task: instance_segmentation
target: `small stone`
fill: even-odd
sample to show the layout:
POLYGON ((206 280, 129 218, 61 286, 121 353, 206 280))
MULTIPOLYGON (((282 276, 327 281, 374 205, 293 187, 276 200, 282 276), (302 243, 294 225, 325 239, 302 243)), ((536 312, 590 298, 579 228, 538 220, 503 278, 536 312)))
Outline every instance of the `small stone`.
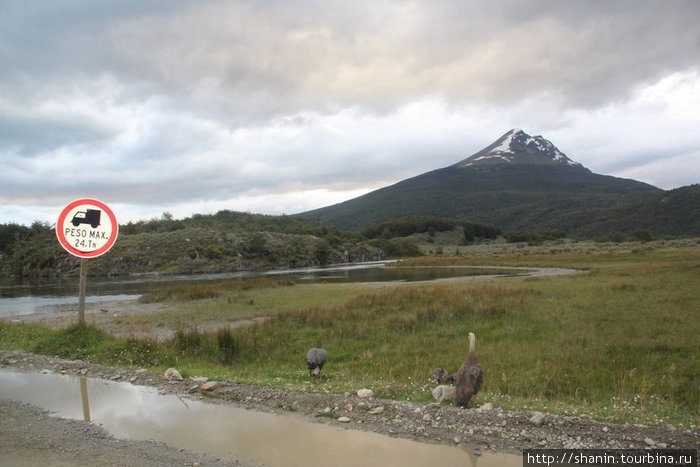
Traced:
POLYGON ((361 389, 357 391, 357 396, 361 398, 373 398, 374 394, 372 390, 370 389, 361 389))
POLYGON ((608 427, 604 427, 603 426, 602 431, 607 433, 609 431, 608 427))
POLYGON ((538 427, 541 427, 544 423, 545 419, 545 415, 543 413, 539 412, 533 412, 533 414, 528 421, 538 427))
POLYGON ((203 391, 211 391, 215 389, 218 385, 219 384, 215 381, 211 381, 203 383, 199 387, 199 389, 203 391))
POLYGON ((645 443, 650 446, 655 446, 656 444, 656 443, 653 439, 646 437, 648 438, 644 438, 644 443, 645 443))
POLYGON ((508 421, 504 420, 501 422, 501 426, 505 427, 506 425, 507 427, 507 422, 508 421))
POLYGON ((487 403, 480 407, 480 410, 485 411, 493 410, 493 404, 491 403, 487 403))
POLYGON ((384 408, 383 406, 379 406, 374 408, 373 407, 370 411, 369 409, 369 414, 378 415, 378 414, 382 414, 384 412, 384 408))
POLYGON ((454 439, 453 437, 453 440, 455 444, 459 444, 461 441, 459 437, 455 437, 454 439))
POLYGON ((184 379, 183 378, 179 371, 174 368, 168 368, 165 373, 164 376, 165 379, 171 381, 181 381, 184 379))
POLYGON ((324 414, 327 414, 331 413, 332 409, 329 407, 325 407, 323 411, 324 414))
POLYGON ((665 449, 667 448, 667 444, 662 442, 660 442, 656 444, 656 447, 660 449, 665 449))
POLYGON ((482 455, 482 451, 479 449, 473 449, 472 454, 476 456, 480 456, 482 455))
POLYGON ((343 423, 349 423, 351 421, 349 417, 343 416, 337 419, 338 422, 343 423))
POLYGON ((538 445, 540 446, 544 446, 548 443, 547 442, 546 440, 542 440, 538 442, 538 445))

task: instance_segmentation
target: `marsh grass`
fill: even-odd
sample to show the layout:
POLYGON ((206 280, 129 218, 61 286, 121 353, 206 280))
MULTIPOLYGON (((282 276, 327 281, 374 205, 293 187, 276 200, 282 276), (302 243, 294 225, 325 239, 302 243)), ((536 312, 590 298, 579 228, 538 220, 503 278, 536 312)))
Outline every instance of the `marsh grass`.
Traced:
POLYGON ((140 296, 139 301, 143 303, 150 303, 166 301, 191 301, 216 298, 220 296, 224 290, 229 291, 243 291, 255 289, 262 289, 294 285, 293 281, 285 279, 274 279, 263 277, 258 277, 241 280, 227 281, 219 283, 172 285, 160 288, 140 296))
MULTIPOLYGON (((182 335, 156 348, 153 367, 174 361, 184 375, 224 379, 297 391, 342 392, 371 387, 378 397, 430 402, 433 384, 428 380, 434 367, 443 367, 453 373, 463 361, 467 352, 467 333, 471 331, 477 335, 477 353, 485 371, 484 383, 476 404, 491 402, 506 409, 540 410, 573 415, 583 415, 606 421, 660 425, 698 426, 698 401, 700 340, 700 248, 668 251, 605 252, 593 255, 574 254, 492 258, 487 263, 494 265, 560 266, 586 269, 587 273, 570 276, 404 284, 387 287, 352 284, 301 285, 247 289, 221 287, 216 297, 195 301, 200 308, 199 321, 190 301, 171 301, 175 320, 192 315, 192 323, 218 316, 239 316, 251 312, 269 318, 248 327, 220 329, 217 333, 200 333, 195 327, 183 328, 182 335), (325 347, 330 357, 319 380, 310 380, 303 361, 309 347, 325 347), (202 312, 201 307, 219 310, 202 312), (229 303, 230 296, 241 297, 229 303)), ((0 324, 1 346, 55 354, 63 352, 66 358, 116 358, 119 352, 66 352, 62 347, 96 347, 98 343, 76 345, 76 340, 32 327, 0 324), (32 346, 32 339, 56 341, 52 347, 32 346)), ((416 259, 421 264, 479 264, 481 257, 416 259)), ((129 347, 124 343, 113 343, 111 349, 129 347)), ((124 364, 136 362, 132 352, 124 364)), ((114 342, 111 336, 101 336, 102 340, 114 342)))
POLYGON ((342 303, 350 297, 357 295, 366 287, 356 284, 311 284, 297 285, 288 280, 262 278, 257 280, 229 281, 216 284, 216 293, 214 297, 192 300, 188 299, 178 300, 174 294, 166 297, 160 292, 153 294, 168 308, 164 311, 156 313, 127 315, 118 317, 115 322, 127 326, 164 326, 174 328, 187 329, 204 322, 231 323, 236 321, 258 317, 267 317, 283 311, 298 309, 317 304, 329 305, 342 303))
MULTIPOLYGON (((226 374, 241 380, 303 390, 319 390, 306 384, 302 367, 304 352, 313 345, 328 349, 329 361, 322 381, 324 390, 343 391, 371 386, 379 396, 430 401, 429 375, 435 366, 455 371, 466 357, 468 331, 477 334, 477 352, 486 372, 480 403, 491 400, 509 408, 531 407, 573 414, 588 414, 604 420, 658 424, 673 423, 698 424, 699 289, 700 257, 696 249, 670 252, 605 253, 597 256, 535 257, 528 262, 588 269, 589 273, 572 276, 524 279, 518 278, 453 283, 404 285, 364 291, 340 304, 286 310, 257 325, 233 330, 241 348, 226 374)), ((470 263, 464 259, 439 259, 435 262, 470 263)), ((504 258, 499 263, 522 262, 520 258, 504 258)))
MULTIPOLYGON (((32 342, 18 347, 33 353, 44 354, 72 360, 82 360, 133 367, 153 367, 167 364, 172 362, 172 355, 155 342, 148 340, 140 340, 132 338, 117 338, 91 325, 78 324, 55 331, 44 331, 32 342)), ((20 329, 25 326, 12 326, 20 329)), ((14 348, 19 344, 16 340, 14 348)), ((9 329, 2 329, 9 332, 9 329)))

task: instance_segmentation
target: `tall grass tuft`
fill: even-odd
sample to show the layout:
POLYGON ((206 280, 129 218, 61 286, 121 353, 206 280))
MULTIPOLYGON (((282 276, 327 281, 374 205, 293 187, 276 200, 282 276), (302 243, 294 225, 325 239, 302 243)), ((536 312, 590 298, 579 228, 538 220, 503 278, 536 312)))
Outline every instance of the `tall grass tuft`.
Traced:
POLYGON ((182 355, 196 356, 201 354, 203 350, 203 336, 196 327, 194 327, 186 331, 182 329, 178 329, 175 334, 172 341, 173 343, 173 347, 182 355))
POLYGON ((223 327, 218 329, 216 334, 219 352, 219 359, 223 364, 227 365, 231 364, 238 355, 239 351, 239 345, 237 340, 229 327, 223 327))

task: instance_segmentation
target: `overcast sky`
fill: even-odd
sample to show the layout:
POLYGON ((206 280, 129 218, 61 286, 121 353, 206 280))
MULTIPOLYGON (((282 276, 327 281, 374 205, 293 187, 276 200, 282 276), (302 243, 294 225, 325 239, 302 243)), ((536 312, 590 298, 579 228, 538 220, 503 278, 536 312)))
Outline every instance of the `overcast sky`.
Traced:
POLYGON ((113 207, 119 223, 160 217, 166 211, 179 218, 226 209, 268 214, 292 214, 333 204, 431 170, 451 165, 487 146, 513 127, 547 138, 572 159, 597 173, 641 180, 666 190, 700 182, 700 0, 428 0, 424 1, 336 0, 198 0, 0 0, 0 223, 55 222, 62 208, 76 198, 94 197, 113 207))

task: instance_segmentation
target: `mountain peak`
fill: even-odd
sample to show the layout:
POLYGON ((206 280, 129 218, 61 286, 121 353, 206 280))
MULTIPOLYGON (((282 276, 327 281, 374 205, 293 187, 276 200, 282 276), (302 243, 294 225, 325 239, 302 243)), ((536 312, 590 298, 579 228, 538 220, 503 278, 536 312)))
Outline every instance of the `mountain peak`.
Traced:
POLYGON ((512 129, 506 133, 493 143, 480 151, 454 165, 460 168, 476 166, 487 166, 507 164, 552 165, 583 168, 582 165, 570 159, 557 148, 548 140, 539 135, 532 137, 520 129, 512 129))

